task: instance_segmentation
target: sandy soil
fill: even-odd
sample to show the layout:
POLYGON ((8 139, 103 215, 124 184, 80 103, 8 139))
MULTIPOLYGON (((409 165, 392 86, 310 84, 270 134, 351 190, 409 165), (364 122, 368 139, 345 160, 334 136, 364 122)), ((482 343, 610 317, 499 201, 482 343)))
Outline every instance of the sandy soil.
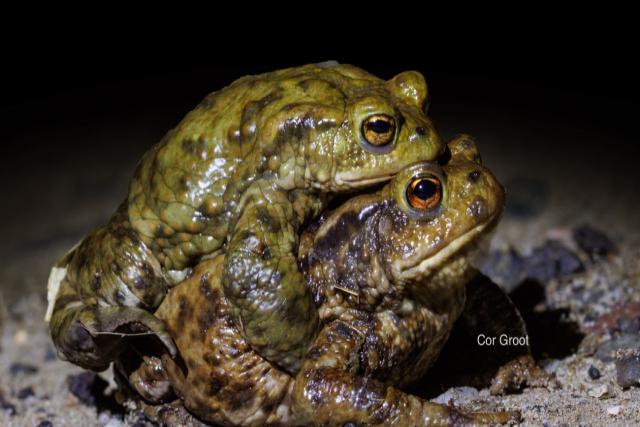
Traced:
MULTIPOLYGON (((570 307, 569 315, 555 326, 560 328, 562 323, 576 323, 581 331, 594 331, 581 340, 576 353, 569 349, 561 350, 567 353, 564 357, 541 357, 540 362, 547 371, 555 375, 560 385, 558 389, 526 388, 519 393, 506 396, 491 396, 486 388, 480 390, 470 387, 453 387, 435 400, 444 403, 449 402, 468 410, 488 410, 501 409, 518 410, 522 413, 523 425, 603 425, 635 425, 640 418, 640 388, 634 387, 623 389, 616 378, 615 360, 603 360, 600 349, 606 349, 603 342, 620 335, 620 318, 637 319, 640 314, 640 296, 638 278, 634 279, 623 273, 627 255, 637 260, 640 249, 636 246, 632 254, 630 248, 624 248, 621 255, 602 260, 585 271, 559 279, 552 279, 548 286, 552 290, 543 303, 536 305, 535 311, 541 313, 556 307, 570 307), (561 293, 561 288, 579 287, 579 297, 568 303, 561 293), (633 307, 628 316, 618 309, 619 317, 599 317, 620 306, 633 307), (624 292, 618 292, 608 284, 619 284, 624 287, 624 292), (600 372, 596 380, 589 374, 590 368, 600 372), (599 297, 593 298, 595 288, 605 291, 595 293, 599 297)), ((0 352, 0 425, 15 426, 42 426, 54 425, 75 426, 107 425, 112 427, 126 425, 139 427, 152 424, 139 413, 125 413, 109 396, 113 386, 90 375, 82 376, 82 370, 57 359, 45 326, 42 321, 45 305, 42 293, 19 298, 15 304, 3 307, 0 352)), ((635 341, 619 343, 612 348, 640 347, 638 328, 631 325, 625 336, 635 336, 635 341)), ((543 337, 541 346, 547 349, 554 337, 543 337)))

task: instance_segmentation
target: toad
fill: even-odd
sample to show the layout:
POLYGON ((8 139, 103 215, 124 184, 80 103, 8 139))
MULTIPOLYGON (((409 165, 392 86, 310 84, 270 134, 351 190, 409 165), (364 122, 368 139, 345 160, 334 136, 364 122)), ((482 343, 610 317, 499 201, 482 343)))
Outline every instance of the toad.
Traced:
POLYGON ((204 260, 225 252, 219 279, 236 328, 254 351, 286 372, 296 373, 319 328, 318 313, 297 262, 300 230, 323 211, 334 195, 366 189, 388 180, 408 164, 436 159, 445 149, 424 110, 428 87, 419 72, 403 72, 386 82, 354 66, 326 62, 241 78, 225 88, 209 95, 140 160, 130 184, 128 195, 107 224, 93 231, 56 264, 50 275, 48 319, 54 343, 62 357, 78 365, 97 370, 106 368, 126 346, 122 336, 154 332, 174 356, 177 350, 163 323, 152 315, 170 288, 188 276, 204 260))
POLYGON ((465 303, 465 285, 476 273, 469 261, 481 239, 495 226, 504 205, 504 189, 480 162, 475 143, 464 135, 449 143, 451 159, 443 165, 421 161, 403 169, 381 190, 354 197, 309 226, 301 238, 298 266, 318 313, 321 325, 298 371, 292 375, 271 363, 252 348, 236 323, 223 283, 225 261, 222 255, 199 264, 191 277, 171 290, 155 314, 164 321, 177 346, 179 357, 146 355, 139 369, 126 370, 130 357, 117 366, 127 380, 147 401, 158 402, 169 399, 173 389, 187 409, 209 423, 224 425, 380 425, 414 426, 504 423, 516 417, 512 412, 463 413, 450 406, 436 404, 401 391, 420 378, 435 361, 465 303))

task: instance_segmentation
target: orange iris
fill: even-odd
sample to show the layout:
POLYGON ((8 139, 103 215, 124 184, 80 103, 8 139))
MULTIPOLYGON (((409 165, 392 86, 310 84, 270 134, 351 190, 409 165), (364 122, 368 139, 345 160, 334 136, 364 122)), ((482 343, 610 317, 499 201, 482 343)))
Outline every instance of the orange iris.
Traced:
POLYGON ((439 179, 430 175, 429 177, 419 177, 412 179, 406 191, 407 199, 412 208, 422 210, 429 210, 438 205, 442 197, 442 185, 439 179))

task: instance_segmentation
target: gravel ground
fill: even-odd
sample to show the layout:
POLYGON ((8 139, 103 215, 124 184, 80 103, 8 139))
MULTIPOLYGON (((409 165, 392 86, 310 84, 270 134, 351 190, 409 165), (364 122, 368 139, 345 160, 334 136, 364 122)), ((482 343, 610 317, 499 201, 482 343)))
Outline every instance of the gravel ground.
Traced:
MULTIPOLYGON (((506 106, 502 109, 471 108, 455 111, 455 120, 440 116, 441 132, 446 137, 462 131, 476 136, 484 161, 505 185, 508 199, 507 211, 493 239, 484 272, 510 293, 528 325, 535 359, 559 380, 560 389, 529 388, 505 397, 490 396, 488 390, 457 386, 437 398, 471 410, 501 408, 521 410, 524 425, 640 425, 640 245, 639 199, 636 186, 640 179, 633 157, 622 152, 634 140, 618 134, 618 145, 611 149, 610 129, 596 128, 587 123, 552 121, 535 113, 516 115, 506 106)), ((1 426, 140 426, 151 424, 139 412, 126 412, 115 404, 108 375, 96 376, 57 359, 44 322, 46 276, 52 263, 92 228, 106 220, 124 194, 128 178, 140 154, 183 114, 163 111, 141 112, 127 119, 107 117, 66 128, 40 128, 27 130, 9 141, 18 146, 45 139, 51 148, 35 155, 27 150, 17 153, 15 165, 33 162, 39 171, 11 166, 0 171, 5 182, 20 182, 20 190, 6 195, 6 204, 22 208, 0 212, 5 243, 0 250, 0 419, 1 426), (81 148, 88 138, 92 143, 90 152, 81 148)))
MULTIPOLYGON (((435 399, 440 402, 450 402, 467 410, 515 409, 521 411, 524 425, 630 425, 640 420, 640 407, 636 404, 640 398, 640 303, 639 246, 623 245, 615 248, 615 253, 591 259, 586 251, 548 251, 547 269, 540 273, 541 263, 537 261, 526 275, 549 274, 555 276, 539 286, 543 294, 541 299, 524 298, 533 294, 529 291, 522 291, 524 284, 515 288, 511 293, 527 321, 534 352, 546 371, 555 375, 561 387, 557 389, 525 388, 521 393, 505 396, 491 396, 487 388, 458 387, 450 389, 435 399), (575 328, 580 339, 574 342, 576 348, 556 342, 567 339, 558 335, 548 336, 547 326, 560 330, 575 328), (563 272, 560 266, 568 254, 576 257, 581 264, 577 272, 563 272), (553 310, 564 310, 564 314, 549 325, 540 320, 553 310), (622 375, 617 372, 626 360, 630 367, 622 375), (624 348, 632 356, 625 356, 624 348)), ((43 322, 45 298, 43 293, 35 293, 20 297, 12 306, 3 305, 0 347, 0 425, 19 426, 82 425, 135 426, 152 425, 141 413, 127 413, 115 404, 108 372, 97 376, 58 360, 43 322)), ((488 268, 496 281, 509 281, 511 275, 522 276, 516 268, 488 268)), ((502 255, 500 267, 513 257, 502 255)), ((521 265, 526 265, 531 257, 524 256, 521 265)))
MULTIPOLYGON (((519 297, 517 287, 512 294, 528 322, 534 351, 547 372, 554 374, 560 385, 560 389, 526 388, 521 393, 504 396, 491 396, 487 388, 458 387, 450 389, 435 399, 439 402, 449 402, 468 410, 512 409, 522 412, 523 425, 618 425, 634 425, 640 418, 640 387, 640 337, 639 246, 624 246, 616 249, 616 254, 590 261, 586 253, 579 253, 584 259, 583 271, 551 278, 544 287, 543 299, 528 311, 527 304, 532 299, 519 297), (580 338, 574 350, 570 344, 559 350, 555 349, 557 336, 547 336, 542 323, 534 319, 559 308, 566 311, 553 327, 560 329, 575 327, 580 338), (632 361, 626 370, 621 368, 624 361, 632 361), (623 348, 632 354, 625 358, 623 348), (626 274, 634 267, 635 275, 626 274)), ((109 383, 109 372, 96 376, 57 359, 45 326, 42 321, 45 305, 45 296, 41 293, 22 297, 13 305, 3 307, 0 349, 0 426, 48 426, 53 425, 76 426, 136 426, 153 425, 140 413, 126 412, 117 406, 112 396, 113 385, 109 383)))

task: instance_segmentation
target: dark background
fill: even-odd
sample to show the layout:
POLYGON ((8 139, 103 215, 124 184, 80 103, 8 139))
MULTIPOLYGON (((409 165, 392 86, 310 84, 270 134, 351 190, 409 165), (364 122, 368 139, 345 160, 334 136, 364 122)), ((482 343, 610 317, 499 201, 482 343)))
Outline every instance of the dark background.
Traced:
POLYGON ((638 81, 637 38, 632 26, 621 19, 624 10, 613 21, 603 9, 599 20, 585 21, 575 15, 571 21, 540 21, 527 24, 514 20, 502 27, 495 28, 488 22, 463 29, 464 22, 454 22, 446 29, 422 33, 421 27, 429 28, 428 24, 395 28, 386 33, 319 34, 324 38, 305 39, 309 30, 296 34, 294 27, 284 34, 256 28, 245 41, 229 32, 215 32, 200 28, 190 34, 177 34, 141 25, 140 34, 129 34, 114 22, 93 30, 91 20, 71 28, 62 22, 44 30, 35 25, 32 35, 26 30, 3 39, 3 71, 1 104, 3 115, 12 134, 39 126, 73 126, 100 118, 126 120, 138 114, 164 112, 176 115, 176 121, 205 95, 246 74, 255 74, 285 67, 332 59, 357 65, 383 78, 408 69, 416 69, 428 76, 436 120, 458 112, 459 107, 508 108, 518 114, 544 114, 541 119, 570 121, 578 126, 589 124, 625 133, 633 126, 640 90, 638 81))
POLYGON ((0 250, 4 273, 21 278, 37 262, 42 272, 35 275, 34 286, 41 286, 51 262, 92 228, 104 222, 126 193, 127 182, 139 157, 206 95, 242 76, 329 59, 355 64, 384 79, 413 68, 426 75, 431 97, 430 114, 445 139, 464 131, 477 137, 484 160, 507 187, 508 200, 514 200, 520 190, 509 183, 525 176, 524 199, 528 191, 548 204, 543 210, 564 213, 548 218, 552 226, 581 221, 614 223, 617 237, 639 228, 637 218, 638 152, 637 123, 639 87, 636 42, 625 29, 612 32, 568 30, 566 35, 547 34, 543 23, 525 37, 513 35, 515 25, 486 38, 475 32, 454 38, 455 28, 438 34, 400 33, 379 43, 376 34, 362 34, 329 40, 310 41, 296 36, 295 30, 274 39, 230 42, 232 35, 182 34, 181 39, 151 31, 140 37, 120 36, 115 24, 102 37, 94 38, 82 31, 44 32, 26 42, 16 37, 5 39, 1 101, 3 166, 0 171, 4 197, 0 218, 4 243, 0 250), (604 217, 584 215, 587 210, 603 211, 604 217), (594 198, 595 210, 584 204, 594 198), (616 204, 620 193, 624 202, 616 204), (617 221, 618 211, 625 221, 617 221))

